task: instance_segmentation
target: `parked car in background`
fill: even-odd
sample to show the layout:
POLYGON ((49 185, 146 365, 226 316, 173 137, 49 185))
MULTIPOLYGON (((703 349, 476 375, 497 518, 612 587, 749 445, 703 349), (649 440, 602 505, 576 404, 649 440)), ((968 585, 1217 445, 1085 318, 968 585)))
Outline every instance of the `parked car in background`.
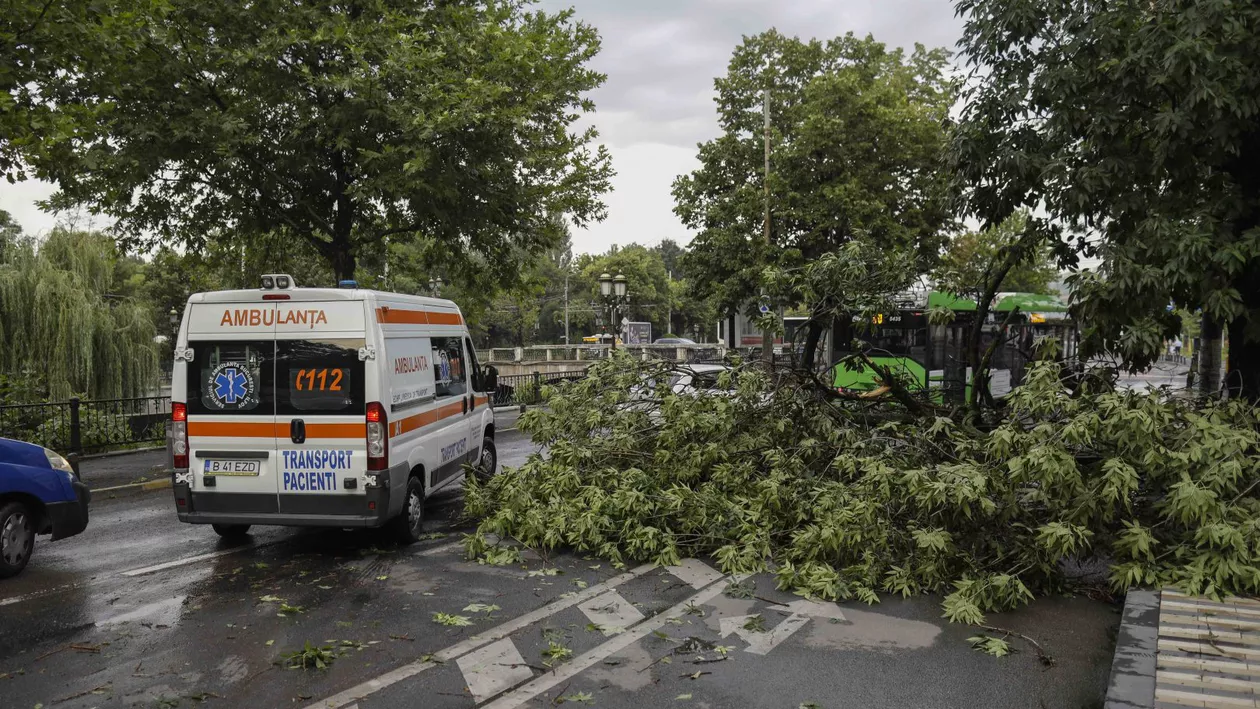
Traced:
POLYGON ((11 577, 21 572, 30 560, 36 534, 51 534, 53 541, 78 534, 87 527, 90 491, 80 480, 67 460, 55 452, 34 444, 0 438, 0 578, 11 577))
POLYGON ((689 338, 679 337, 662 337, 655 340, 653 344, 658 345, 693 345, 697 343, 689 338))

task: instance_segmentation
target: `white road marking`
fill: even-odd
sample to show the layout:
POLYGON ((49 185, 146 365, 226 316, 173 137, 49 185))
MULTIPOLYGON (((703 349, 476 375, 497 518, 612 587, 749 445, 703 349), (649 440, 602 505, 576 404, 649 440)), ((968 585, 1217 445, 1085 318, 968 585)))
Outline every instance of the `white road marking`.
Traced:
POLYGON ((167 625, 174 625, 178 619, 181 607, 186 597, 181 595, 173 598, 144 605, 133 610, 96 622, 96 627, 101 627, 151 617, 167 625))
POLYGON ((37 591, 4 599, 0 599, 0 606, 15 604, 20 602, 74 589, 83 584, 75 583, 37 591))
POLYGON ((378 691, 416 675, 441 663, 453 660, 484 646, 504 638, 514 632, 563 610, 588 600, 657 568, 655 564, 644 564, 629 571, 592 586, 566 598, 562 598, 493 628, 486 632, 466 639, 432 655, 432 660, 418 660, 381 675, 335 695, 309 705, 306 709, 326 709, 342 707, 365 698, 378 691))
POLYGON ((252 544, 234 548, 221 550, 193 556, 122 572, 120 575, 126 577, 134 577, 146 575, 173 568, 228 555, 251 549, 258 549, 278 544, 282 540, 278 540, 260 544, 252 544))
POLYGON ((787 605, 790 612, 794 614, 840 621, 847 621, 841 609, 836 603, 829 603, 806 599, 800 599, 787 605))
POLYGON ((701 589, 724 577, 721 573, 697 559, 689 558, 681 561, 679 565, 665 567, 669 572, 696 589, 701 589))
POLYGON ((757 615, 750 615, 720 618, 720 635, 727 638, 733 631, 748 644, 744 651, 754 654, 766 655, 802 627, 810 620, 808 616, 793 614, 788 617, 767 631, 758 631, 745 629, 745 623, 757 615))
POLYGON ((457 659, 456 662, 463 675, 466 684, 475 702, 479 703, 496 695, 509 688, 532 678, 532 672, 509 637, 498 641, 457 659))
POLYGON ((615 591, 610 591, 580 605, 577 607, 595 624, 600 626, 604 635, 609 636, 622 632, 627 628, 645 619, 645 615, 627 601, 615 591))
POLYGON ((449 550, 456 547, 462 546, 462 540, 456 540, 438 546, 413 553, 413 556, 423 557, 436 556, 449 550))
POLYGON ((707 602, 721 593, 725 587, 724 583, 716 582, 687 599, 620 634, 567 663, 484 706, 483 709, 516 709, 535 697, 568 680, 599 662, 620 651, 661 627, 671 618, 677 618, 684 614, 688 606, 707 602))

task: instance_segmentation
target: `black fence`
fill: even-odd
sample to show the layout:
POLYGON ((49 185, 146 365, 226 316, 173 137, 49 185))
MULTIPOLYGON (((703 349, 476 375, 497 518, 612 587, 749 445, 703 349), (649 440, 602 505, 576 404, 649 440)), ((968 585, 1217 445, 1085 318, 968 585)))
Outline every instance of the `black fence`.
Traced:
POLYGON ((587 372, 579 370, 562 372, 538 372, 522 375, 499 375, 493 402, 494 406, 533 405, 541 403, 541 389, 543 385, 583 379, 587 372))
POLYGON ((157 396, 99 400, 82 400, 74 398, 64 402, 0 405, 0 436, 42 445, 65 455, 82 455, 159 444, 165 440, 165 422, 170 418, 170 396, 157 396))

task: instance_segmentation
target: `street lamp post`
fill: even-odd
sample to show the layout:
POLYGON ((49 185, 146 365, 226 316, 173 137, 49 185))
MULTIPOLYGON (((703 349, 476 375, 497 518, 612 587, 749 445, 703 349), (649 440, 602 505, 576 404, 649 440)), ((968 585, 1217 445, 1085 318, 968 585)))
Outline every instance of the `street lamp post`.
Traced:
POLYGON ((625 276, 619 273, 614 277, 606 272, 600 275, 598 280, 601 294, 606 308, 609 312, 609 321, 613 328, 613 335, 611 347, 614 351, 616 346, 618 319, 618 311, 629 302, 628 289, 628 282, 625 276))
POLYGON ((444 284, 442 279, 440 276, 435 278, 430 278, 428 283, 432 297, 440 297, 441 290, 444 284))

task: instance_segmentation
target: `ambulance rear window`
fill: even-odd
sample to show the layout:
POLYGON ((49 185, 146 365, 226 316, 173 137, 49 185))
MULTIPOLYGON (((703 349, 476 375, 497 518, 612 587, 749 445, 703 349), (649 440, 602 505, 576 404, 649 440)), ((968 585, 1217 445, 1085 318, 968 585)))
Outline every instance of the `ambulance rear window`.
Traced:
POLYGON ((189 342, 195 353, 187 377, 187 401, 190 414, 272 414, 272 374, 274 342, 217 341, 213 342, 189 342))
POLYGON ((361 339, 346 340, 282 340, 277 343, 278 357, 276 367, 277 414, 361 414, 365 412, 364 389, 364 363, 358 359, 358 351, 366 343, 361 339))

